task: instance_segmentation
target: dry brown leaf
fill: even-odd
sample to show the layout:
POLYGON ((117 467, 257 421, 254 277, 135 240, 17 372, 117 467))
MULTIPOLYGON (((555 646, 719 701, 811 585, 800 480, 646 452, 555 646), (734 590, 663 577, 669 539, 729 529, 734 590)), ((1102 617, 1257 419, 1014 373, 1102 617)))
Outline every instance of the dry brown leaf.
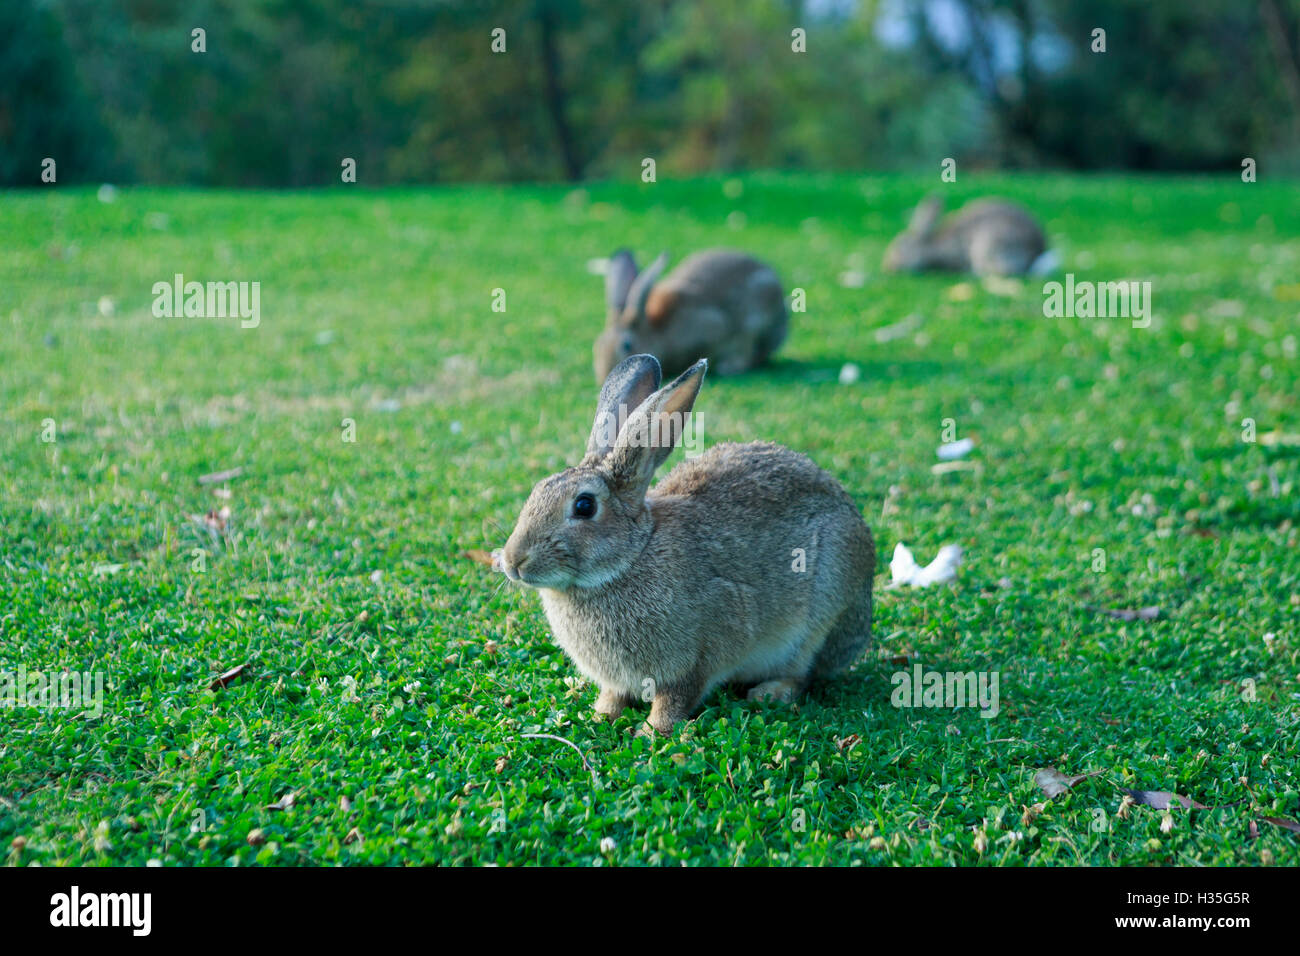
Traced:
POLYGON ((1300 834, 1300 822, 1284 818, 1270 817, 1267 816, 1259 818, 1272 825, 1277 826, 1290 832, 1300 834))
POLYGON ((1067 777, 1054 768, 1047 768, 1037 772, 1034 777, 1034 783, 1041 788, 1049 800, 1070 789, 1075 785, 1085 779, 1102 774, 1101 770, 1080 775, 1067 777))
POLYGON ((1023 808, 1022 817, 1022 825, 1027 827, 1031 825, 1036 817, 1044 811, 1046 807, 1046 802, 1039 802, 1023 808))
POLYGON ((1125 788, 1120 788, 1122 792, 1130 796, 1135 803, 1166 811, 1173 803, 1184 808, 1211 809, 1205 805, 1179 794, 1161 791, 1148 791, 1125 788))
POLYGON ((850 751, 861 742, 861 737, 857 734, 853 734, 846 737, 836 739, 837 748, 841 751, 848 750, 850 751))
POLYGON ((460 556, 489 567, 493 567, 493 558, 491 552, 481 549, 468 549, 460 552, 460 556))
POLYGON ((213 680, 209 686, 209 690, 216 691, 224 688, 242 676, 247 666, 246 664, 241 664, 224 672, 213 680))
POLYGON ((507 758, 503 756, 498 758, 495 762, 494 767, 497 774, 502 773, 508 764, 507 758))
POLYGON ((284 795, 279 800, 274 803, 264 807, 265 810, 272 810, 281 811, 290 809, 295 805, 296 799, 296 795, 292 790, 284 795))
POLYGON ((217 472, 206 474, 199 477, 198 481, 201 485, 214 484, 218 484, 238 477, 242 475, 244 471, 244 466, 239 466, 234 468, 217 472))
POLYGON ((1119 805, 1116 811, 1117 818, 1127 820, 1130 816, 1131 808, 1135 802, 1130 794, 1125 793, 1122 797, 1119 805))

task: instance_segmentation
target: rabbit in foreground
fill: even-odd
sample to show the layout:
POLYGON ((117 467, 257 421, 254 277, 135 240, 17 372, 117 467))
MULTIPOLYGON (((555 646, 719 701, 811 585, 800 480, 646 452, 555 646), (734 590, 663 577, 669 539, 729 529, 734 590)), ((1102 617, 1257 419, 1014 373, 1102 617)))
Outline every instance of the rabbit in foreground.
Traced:
POLYGON ((944 200, 933 195, 917 205, 907 229, 887 247, 883 265, 888 272, 942 270, 1001 276, 1050 271, 1052 267, 1043 230, 1027 209, 1003 200, 987 199, 972 201, 940 222, 944 200))
POLYGON ((736 374, 761 364, 786 340, 788 315, 779 278, 772 269, 744 253, 720 248, 691 254, 660 282, 668 258, 663 253, 639 275, 633 255, 624 248, 611 256, 606 273, 607 324, 594 345, 594 365, 597 382, 604 382, 616 364, 633 353, 648 353, 657 357, 670 376, 681 372, 700 356, 706 356, 719 374, 736 374))
POLYGON ((875 552, 872 534, 838 481, 801 454, 771 443, 718 444, 699 457, 682 461, 649 493, 652 476, 680 440, 705 375, 706 361, 702 359, 660 390, 660 364, 650 355, 634 355, 619 363, 603 385, 585 457, 575 466, 543 480, 535 486, 500 557, 507 577, 537 589, 557 641, 582 672, 601 687, 595 710, 613 720, 637 700, 652 701, 648 724, 662 735, 693 714, 707 692, 724 681, 748 685, 750 699, 793 700, 814 676, 829 676, 851 664, 870 643, 875 552))

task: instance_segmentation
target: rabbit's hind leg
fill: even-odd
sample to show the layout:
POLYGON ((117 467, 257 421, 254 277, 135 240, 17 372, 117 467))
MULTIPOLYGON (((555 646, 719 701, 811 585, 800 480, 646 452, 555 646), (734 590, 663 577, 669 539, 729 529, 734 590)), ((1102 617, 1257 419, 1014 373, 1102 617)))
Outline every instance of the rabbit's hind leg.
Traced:
POLYGON ((871 644, 872 630, 872 595, 870 578, 853 604, 842 613, 823 645, 814 664, 814 672, 818 678, 832 677, 854 663, 871 644))
POLYGON ((601 690, 594 707, 597 714, 609 720, 616 720, 624 710, 635 702, 635 698, 630 694, 611 688, 606 688, 601 690))

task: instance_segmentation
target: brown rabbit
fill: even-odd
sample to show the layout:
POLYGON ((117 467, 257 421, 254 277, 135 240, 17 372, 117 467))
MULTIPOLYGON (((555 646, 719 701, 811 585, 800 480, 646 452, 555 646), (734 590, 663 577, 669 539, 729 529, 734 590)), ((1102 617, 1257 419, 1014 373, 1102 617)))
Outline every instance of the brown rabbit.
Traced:
POLYGON ((735 374, 764 363, 786 338, 789 319, 780 282, 772 269, 744 253, 720 248, 692 254, 660 281, 668 257, 663 253, 639 275, 633 255, 624 248, 610 258, 606 273, 607 325, 594 344, 594 365, 597 381, 603 383, 618 362, 635 353, 654 354, 669 374, 677 374, 703 354, 721 375, 735 374))
POLYGON ((654 470, 668 458, 686 428, 707 367, 702 359, 660 390, 660 364, 650 355, 633 355, 619 364, 603 385, 585 457, 577 465, 536 484, 501 555, 501 568, 511 579, 537 589, 557 641, 582 672, 601 687, 595 710, 612 719, 637 700, 652 700, 648 725, 666 735, 678 720, 690 718, 708 691, 724 681, 750 685, 749 698, 793 700, 812 677, 832 674, 852 663, 870 642, 875 551, 871 533, 840 483, 806 457, 779 445, 724 443, 679 464, 650 492, 654 470))
POLYGON ((1004 200, 988 199, 972 201, 940 222, 944 200, 932 195, 918 205, 906 230, 892 241, 886 251, 883 264, 887 272, 941 270, 1003 276, 1048 272, 1054 267, 1043 231, 1031 214, 1020 206, 1004 200))

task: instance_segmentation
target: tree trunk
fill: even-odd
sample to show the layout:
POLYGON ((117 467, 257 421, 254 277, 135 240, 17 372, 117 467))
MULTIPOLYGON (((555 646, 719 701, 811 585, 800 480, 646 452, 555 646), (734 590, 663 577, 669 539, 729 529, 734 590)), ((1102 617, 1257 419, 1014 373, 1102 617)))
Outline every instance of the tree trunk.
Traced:
POLYGON ((583 165, 579 159, 566 113, 567 96, 559 75, 560 66, 557 45, 557 29, 553 10, 547 0, 541 0, 538 4, 538 20, 545 87, 546 106, 552 122, 559 147, 566 178, 571 181, 581 180, 583 165))

